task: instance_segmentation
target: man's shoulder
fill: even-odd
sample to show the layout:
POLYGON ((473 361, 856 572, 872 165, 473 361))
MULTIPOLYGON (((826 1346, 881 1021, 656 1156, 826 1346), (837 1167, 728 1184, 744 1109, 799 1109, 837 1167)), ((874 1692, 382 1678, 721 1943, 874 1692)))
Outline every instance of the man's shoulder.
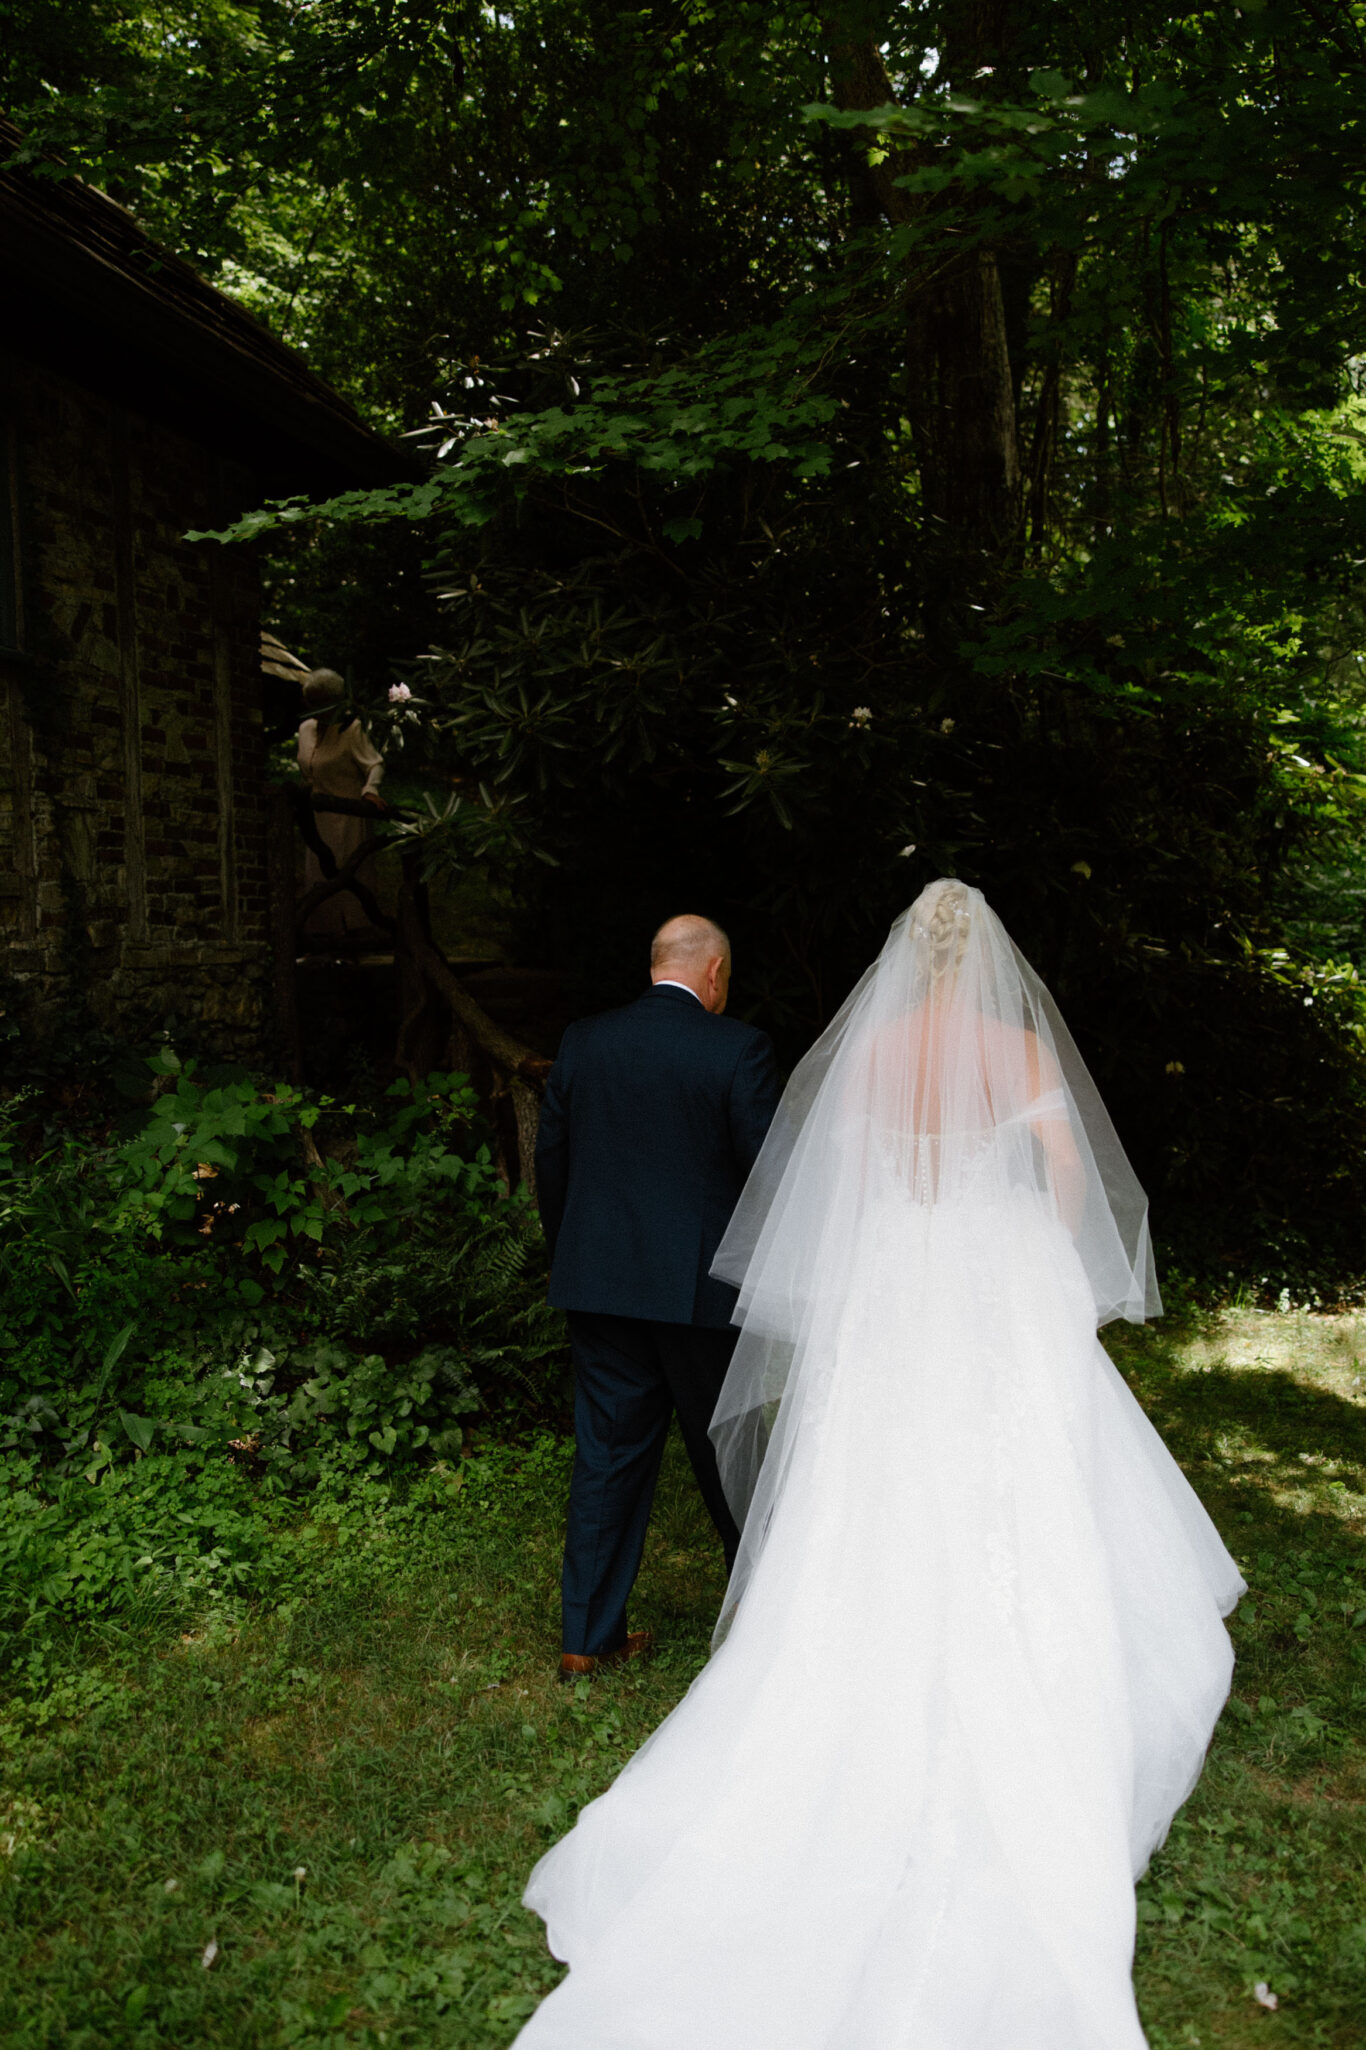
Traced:
POLYGON ((724 1014, 714 1021, 725 1030, 728 1044, 735 1048, 737 1052, 747 1045, 760 1043, 766 1046, 771 1043, 768 1034, 762 1027, 740 1018, 724 1014))
POLYGON ((709 1013, 700 1002, 652 996, 648 991, 630 1003, 576 1020, 566 1028, 560 1043, 560 1059, 626 1040, 653 1036, 662 1024, 671 1035, 685 1035, 688 1042, 737 1059, 747 1046, 769 1044, 768 1036, 761 1028, 737 1017, 709 1013))
POLYGON ((581 1041, 618 1030, 630 1023, 632 1013, 638 1008, 638 1001, 632 1002, 578 1018, 565 1027, 561 1042, 562 1046, 574 1039, 581 1041))
POLYGON ((563 1030, 559 1044, 557 1058, 562 1065, 580 1055, 629 1035, 632 1029, 632 1014, 637 1008, 635 1002, 572 1020, 563 1030))
POLYGON ((700 1001, 686 994, 655 994, 648 991, 631 1003, 580 1023, 605 1030, 649 1028, 661 1023, 691 1034, 711 1045, 737 1047, 750 1040, 767 1040, 767 1035, 761 1028, 733 1015, 708 1011, 700 1001))

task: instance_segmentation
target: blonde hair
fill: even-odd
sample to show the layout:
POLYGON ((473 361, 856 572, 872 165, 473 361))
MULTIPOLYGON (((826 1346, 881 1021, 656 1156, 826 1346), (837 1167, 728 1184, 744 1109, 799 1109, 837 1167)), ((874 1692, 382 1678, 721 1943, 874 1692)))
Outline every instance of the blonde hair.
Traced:
POLYGON ((972 927, 970 899, 967 887, 957 880, 947 879, 931 886, 923 895, 913 925, 914 935, 928 942, 930 979, 932 986, 956 971, 963 959, 972 927))

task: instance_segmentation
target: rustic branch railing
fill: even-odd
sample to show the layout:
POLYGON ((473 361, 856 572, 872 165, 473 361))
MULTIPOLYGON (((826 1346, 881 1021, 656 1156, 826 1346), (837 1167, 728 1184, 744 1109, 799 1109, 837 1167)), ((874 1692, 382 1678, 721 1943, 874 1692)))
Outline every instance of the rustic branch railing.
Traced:
POLYGON ((540 1097, 551 1063, 502 1029, 469 993, 433 938, 418 846, 402 845, 397 916, 387 913, 359 872, 382 851, 407 837, 375 833, 340 866, 316 825, 317 812, 361 816, 376 827, 403 814, 353 799, 312 796, 293 786, 276 786, 271 793, 268 841, 276 1006, 292 1081, 304 1079, 304 1057, 298 1005, 297 960, 306 947, 306 923, 321 905, 343 892, 355 898, 375 932, 391 943, 399 988, 399 1022, 395 1064, 413 1080, 442 1064, 468 1073, 486 1103, 497 1135, 500 1165, 511 1187, 521 1180, 535 1196, 534 1152, 540 1097), (317 859, 323 879, 296 897, 295 831, 317 859))

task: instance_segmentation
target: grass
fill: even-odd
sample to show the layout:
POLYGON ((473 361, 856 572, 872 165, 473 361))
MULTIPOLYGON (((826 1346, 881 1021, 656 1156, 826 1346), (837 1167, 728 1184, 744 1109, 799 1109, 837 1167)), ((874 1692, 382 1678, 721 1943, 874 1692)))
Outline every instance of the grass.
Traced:
MULTIPOLYGON (((102 1642, 73 1642, 50 1717, 15 1702, 0 1725, 0 2038, 9 2050, 189 2050, 189 2046, 420 2044, 435 2050, 500 2050, 558 1975, 519 1899, 528 1868, 680 1696, 703 1659, 721 1584, 716 1550, 676 1443, 670 1448, 633 1619, 660 1632, 657 1661, 566 1690, 553 1682, 563 1450, 496 1454, 415 1485, 421 1542, 370 1548, 343 1528, 315 1532, 316 1566, 304 1592, 251 1621, 209 1611, 189 1633, 152 1613, 102 1642)), ((1153 2050, 1310 2046, 1354 2050, 1366 2039, 1366 1732, 1366 1320, 1247 1314, 1117 1336, 1113 1350, 1243 1562, 1253 1591, 1234 1625, 1240 1667, 1205 1776, 1142 1888, 1137 1987, 1153 2050), (1253 1998, 1259 1981, 1278 1996, 1274 2013, 1253 1998)))
POLYGON ((511 1455, 472 1462, 446 1501, 435 1486, 420 1558, 407 1569, 386 1549, 350 1562, 341 1547, 311 1596, 240 1628, 210 1615, 202 1628, 157 1642, 152 1629, 98 1666, 104 1692, 84 1714, 37 1727, 13 1717, 0 1797, 0 1958, 0 2040, 11 2050, 140 2046, 413 2043, 457 2047, 505 2044, 558 1974, 519 1898, 528 1867, 671 1707, 703 1659, 722 1584, 718 1558, 677 1455, 664 1475, 637 1616, 658 1629, 667 1647, 650 1666, 568 1690, 557 1686, 559 1516, 568 1467, 560 1452, 521 1464, 511 1455))
POLYGON ((1366 1413, 1366 1318, 1243 1313, 1199 1324, 1116 1334, 1113 1352, 1241 1562, 1251 1590, 1231 1624, 1238 1656, 1232 1700, 1216 1734, 1204 1776, 1140 1891, 1140 1943, 1135 1977, 1153 2050, 1240 2050, 1251 2044, 1357 2050, 1366 2038, 1366 1413), (1274 2012, 1254 1999, 1258 1982, 1277 1997, 1274 2012))

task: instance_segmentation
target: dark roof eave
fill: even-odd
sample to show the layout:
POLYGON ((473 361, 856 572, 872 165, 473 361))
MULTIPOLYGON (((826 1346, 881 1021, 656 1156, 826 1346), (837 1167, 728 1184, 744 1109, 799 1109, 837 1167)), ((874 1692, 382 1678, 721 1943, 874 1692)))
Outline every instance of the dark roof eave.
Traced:
MULTIPOLYGON (((277 460, 269 464, 279 488, 322 491, 411 480, 424 474, 420 459, 377 436, 305 362, 244 309, 210 285, 182 260, 156 247, 117 203, 74 178, 51 179, 14 170, 0 170, 0 265, 10 280, 15 317, 7 322, 6 342, 22 349, 26 336, 40 342, 59 326, 98 371, 99 352, 113 346, 156 367, 179 389, 182 404, 209 411, 202 438, 235 447, 244 421, 266 430, 277 460), (282 481, 298 469, 298 485, 282 481)), ((0 118, 0 148, 17 143, 18 131, 0 118)))

